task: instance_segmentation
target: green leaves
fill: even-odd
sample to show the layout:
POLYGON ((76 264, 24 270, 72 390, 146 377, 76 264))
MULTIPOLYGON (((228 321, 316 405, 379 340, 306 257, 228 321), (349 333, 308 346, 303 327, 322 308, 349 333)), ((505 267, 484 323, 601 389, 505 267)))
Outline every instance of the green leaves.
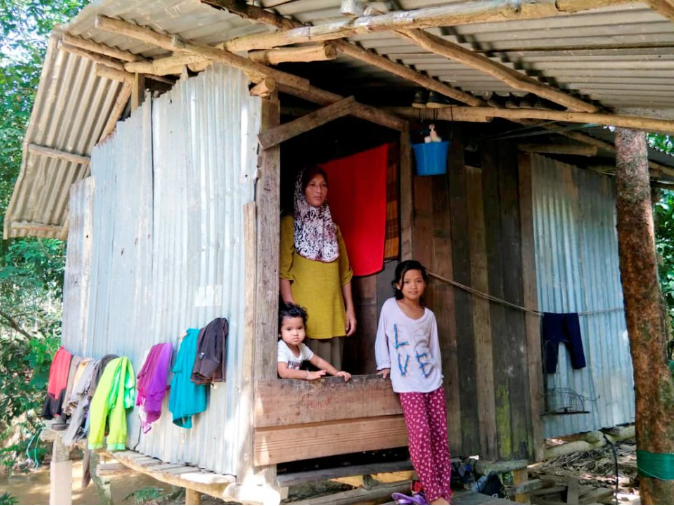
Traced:
MULTIPOLYGON (((656 247, 659 263, 659 273, 661 288, 671 316, 674 317, 674 192, 663 190, 660 195, 660 200, 654 205, 654 212, 656 247)), ((674 154, 674 143, 671 136, 660 134, 648 134, 649 146, 669 154, 674 154)))
MULTIPOLYGON (((60 343, 60 328, 65 246, 62 241, 28 238, 0 241, 0 427, 10 425, 12 420, 19 415, 27 412, 30 424, 35 421, 46 391, 49 368, 54 353, 60 343)), ((21 166, 23 143, 40 78, 49 35, 55 24, 63 23, 74 17, 86 2, 82 0, 0 0, 0 222, 4 222, 4 216, 21 166)))

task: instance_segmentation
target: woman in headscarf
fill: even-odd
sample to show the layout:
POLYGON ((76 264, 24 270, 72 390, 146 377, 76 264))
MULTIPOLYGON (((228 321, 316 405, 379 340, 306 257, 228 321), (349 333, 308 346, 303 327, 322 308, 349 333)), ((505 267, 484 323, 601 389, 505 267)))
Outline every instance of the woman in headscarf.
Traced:
POLYGON ((280 294, 284 302, 300 305, 307 309, 308 317, 306 332, 310 349, 341 370, 342 366, 343 337, 353 335, 357 327, 352 296, 351 281, 353 274, 349 264, 347 252, 339 229, 332 219, 327 199, 328 193, 328 180, 324 171, 318 167, 303 170, 298 176, 294 196, 294 214, 281 219, 280 272, 280 294))

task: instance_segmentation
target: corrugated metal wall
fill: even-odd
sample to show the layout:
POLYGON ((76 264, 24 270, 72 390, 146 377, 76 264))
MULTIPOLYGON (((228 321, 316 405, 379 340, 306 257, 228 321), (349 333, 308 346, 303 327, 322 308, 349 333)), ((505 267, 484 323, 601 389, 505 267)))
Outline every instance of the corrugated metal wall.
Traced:
MULTIPOLYGON (((616 225, 614 180, 606 176, 579 169, 542 156, 532 155, 536 261, 538 284, 539 309, 546 312, 581 312, 598 311, 624 307, 620 279, 616 225)), ((543 417, 545 437, 553 437, 613 426, 634 421, 634 398, 633 373, 624 313, 619 309, 580 317, 582 335, 587 367, 579 370, 572 370, 569 355, 564 346, 560 346, 557 374, 546 374, 547 391, 553 387, 570 389, 585 397, 584 406, 591 413, 582 415, 547 415, 543 417)))
POLYGON ((92 152, 92 173, 95 180, 91 291, 88 333, 85 342, 63 342, 71 351, 99 358, 108 353, 129 356, 137 373, 146 352, 153 344, 172 341, 177 349, 180 334, 189 327, 200 328, 219 315, 230 320, 226 383, 211 389, 207 412, 197 416, 191 430, 174 427, 165 402, 163 415, 148 434, 141 436, 135 410, 129 417, 129 447, 166 461, 191 463, 220 473, 235 474, 237 454, 237 391, 239 387, 244 306, 242 205, 253 200, 256 165, 257 134, 260 126, 260 101, 249 96, 246 75, 234 69, 214 66, 197 77, 181 82, 169 93, 147 102, 126 121, 118 125, 115 135, 92 152))

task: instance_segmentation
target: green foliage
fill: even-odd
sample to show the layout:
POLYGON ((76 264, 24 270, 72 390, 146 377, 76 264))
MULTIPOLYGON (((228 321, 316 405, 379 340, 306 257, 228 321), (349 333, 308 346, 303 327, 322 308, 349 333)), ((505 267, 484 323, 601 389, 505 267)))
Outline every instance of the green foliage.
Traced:
POLYGON ((164 489, 157 487, 144 487, 128 495, 125 500, 133 499, 134 504, 147 504, 151 502, 155 502, 160 498, 164 496, 164 489))
MULTIPOLYGON (((0 241, 0 442, 9 434, 14 418, 25 413, 23 434, 33 434, 39 426, 37 415, 45 394, 50 362, 60 340, 61 303, 64 268, 64 245, 61 241, 30 238, 0 241)), ((23 142, 39 81, 47 45, 48 36, 55 24, 66 22, 76 14, 84 4, 84 0, 0 0, 0 125, 0 222, 4 222, 4 217, 21 165, 23 142)), ((27 443, 23 441, 9 447, 0 456, 5 462, 19 458, 27 443)))
MULTIPOLYGON (((674 317, 674 192, 663 190, 660 194, 660 200, 655 204, 654 212, 656 247, 659 259, 659 273, 661 289, 670 314, 670 322, 674 317)), ((668 154, 674 155, 674 141, 671 136, 660 134, 648 134, 648 141, 650 146, 668 154)))
POLYGON ((659 258, 659 270, 661 287, 666 301, 673 317, 674 303, 674 192, 668 191, 662 191, 660 200, 656 203, 655 210, 656 236, 656 245, 659 258))
POLYGON ((14 496, 8 493, 4 493, 0 495, 0 505, 17 505, 18 503, 18 499, 14 496))

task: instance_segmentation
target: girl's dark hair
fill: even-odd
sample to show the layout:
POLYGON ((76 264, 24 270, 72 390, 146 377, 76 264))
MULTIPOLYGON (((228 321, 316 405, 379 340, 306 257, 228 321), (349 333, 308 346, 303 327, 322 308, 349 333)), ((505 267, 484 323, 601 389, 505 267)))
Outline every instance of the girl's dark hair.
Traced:
POLYGON ((284 319, 287 318, 292 318, 301 317, 306 327, 308 316, 306 309, 298 305, 292 304, 287 304, 281 303, 279 311, 278 325, 279 333, 284 319))
POLYGON ((328 178, 326 172, 318 166, 314 166, 308 168, 304 170, 302 177, 302 191, 305 191, 310 181, 317 175, 321 175, 325 180, 326 184, 329 188, 328 178))
POLYGON ((428 276, 425 267, 419 262, 415 260, 405 260, 398 264, 395 271, 395 278, 392 282, 392 286, 394 290, 394 295, 397 300, 403 299, 402 291, 395 286, 403 283, 406 273, 411 270, 418 270, 421 272, 424 282, 428 283, 428 276))

